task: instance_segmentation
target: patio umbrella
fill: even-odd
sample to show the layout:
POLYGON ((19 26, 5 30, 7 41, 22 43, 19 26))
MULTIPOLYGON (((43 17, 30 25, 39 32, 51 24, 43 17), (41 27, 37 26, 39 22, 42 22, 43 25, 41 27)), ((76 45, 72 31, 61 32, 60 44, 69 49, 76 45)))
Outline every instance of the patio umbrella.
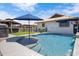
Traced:
POLYGON ((30 14, 28 14, 21 16, 13 19, 16 20, 28 20, 29 28, 29 40, 30 38, 30 22, 31 20, 35 21, 44 20, 42 19, 30 14))

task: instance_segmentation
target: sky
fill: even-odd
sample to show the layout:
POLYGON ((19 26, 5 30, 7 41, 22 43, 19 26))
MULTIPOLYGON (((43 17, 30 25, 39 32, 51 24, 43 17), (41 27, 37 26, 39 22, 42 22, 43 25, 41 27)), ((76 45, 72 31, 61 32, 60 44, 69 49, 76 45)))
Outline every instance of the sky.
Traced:
POLYGON ((11 18, 13 18, 21 16, 27 14, 31 14, 37 16, 37 17, 45 19, 45 18, 49 18, 50 17, 56 13, 63 14, 69 16, 75 16, 79 17, 79 4, 77 3, 0 3, 0 19, 11 18))

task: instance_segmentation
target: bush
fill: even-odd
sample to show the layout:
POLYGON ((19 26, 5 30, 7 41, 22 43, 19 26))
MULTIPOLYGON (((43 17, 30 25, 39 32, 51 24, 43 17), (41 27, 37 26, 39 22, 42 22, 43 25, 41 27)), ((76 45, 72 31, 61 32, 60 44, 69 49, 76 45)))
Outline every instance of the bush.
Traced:
POLYGON ((39 32, 45 32, 45 29, 39 29, 39 32))

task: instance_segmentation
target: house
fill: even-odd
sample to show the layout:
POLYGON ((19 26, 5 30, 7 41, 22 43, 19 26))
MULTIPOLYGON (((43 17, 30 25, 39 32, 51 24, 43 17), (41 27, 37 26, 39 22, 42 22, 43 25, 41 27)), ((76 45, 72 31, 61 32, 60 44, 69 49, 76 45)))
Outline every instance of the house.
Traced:
POLYGON ((79 31, 78 27, 79 29, 78 22, 79 18, 77 17, 65 16, 66 15, 56 14, 47 19, 45 19, 42 21, 37 22, 38 26, 37 24, 37 29, 39 32, 39 29, 44 29, 48 32, 50 32, 58 34, 74 34, 75 32, 75 35, 77 31, 79 31))

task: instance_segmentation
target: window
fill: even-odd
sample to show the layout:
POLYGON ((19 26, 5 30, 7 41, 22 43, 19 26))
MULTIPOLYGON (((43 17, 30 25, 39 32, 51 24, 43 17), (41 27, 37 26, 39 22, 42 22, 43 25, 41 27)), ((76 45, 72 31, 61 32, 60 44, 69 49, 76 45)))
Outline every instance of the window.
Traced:
POLYGON ((45 23, 42 23, 42 27, 45 27, 45 23))
POLYGON ((67 21, 63 21, 65 22, 59 22, 59 26, 62 27, 69 27, 69 22, 67 21))

